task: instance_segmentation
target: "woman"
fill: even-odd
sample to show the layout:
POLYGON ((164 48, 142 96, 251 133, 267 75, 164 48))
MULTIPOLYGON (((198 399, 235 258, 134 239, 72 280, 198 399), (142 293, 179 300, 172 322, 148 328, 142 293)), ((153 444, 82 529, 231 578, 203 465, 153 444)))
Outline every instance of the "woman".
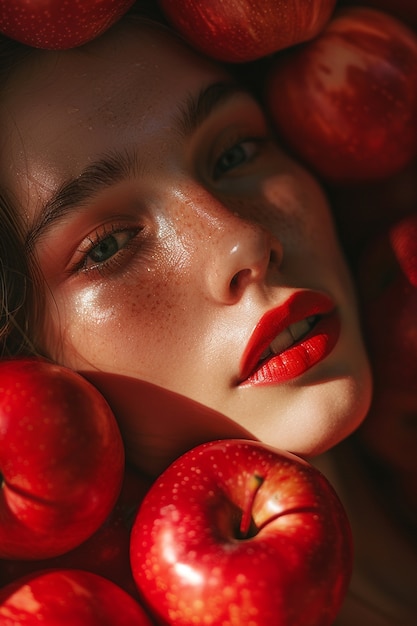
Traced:
POLYGON ((213 419, 231 434, 251 436, 311 458, 346 437, 362 421, 370 401, 370 374, 360 335, 352 284, 336 238, 327 202, 316 181, 277 146, 260 105, 221 68, 199 57, 162 26, 128 16, 102 37, 85 46, 64 52, 31 51, 21 55, 4 77, 0 116, 4 168, 0 181, 12 221, 19 219, 23 250, 16 259, 35 269, 37 305, 42 307, 35 320, 28 309, 29 338, 39 353, 77 370, 94 380, 115 407, 132 461, 155 474, 178 453, 182 417, 156 419, 149 397, 144 407, 142 394, 163 389, 202 406, 198 419, 185 409, 186 433, 196 421, 197 439, 211 438, 213 419))

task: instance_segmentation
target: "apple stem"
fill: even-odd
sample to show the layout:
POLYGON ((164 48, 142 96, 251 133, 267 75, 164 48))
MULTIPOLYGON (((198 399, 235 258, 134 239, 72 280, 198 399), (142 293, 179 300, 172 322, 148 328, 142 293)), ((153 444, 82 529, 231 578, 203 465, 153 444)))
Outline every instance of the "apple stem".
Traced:
POLYGON ((254 501, 259 489, 264 482, 264 478, 258 474, 253 474, 250 478, 247 488, 246 493, 246 501, 244 509, 241 518, 239 532, 240 530, 240 537, 243 539, 247 538, 251 527, 252 521, 252 513, 253 505, 254 501))

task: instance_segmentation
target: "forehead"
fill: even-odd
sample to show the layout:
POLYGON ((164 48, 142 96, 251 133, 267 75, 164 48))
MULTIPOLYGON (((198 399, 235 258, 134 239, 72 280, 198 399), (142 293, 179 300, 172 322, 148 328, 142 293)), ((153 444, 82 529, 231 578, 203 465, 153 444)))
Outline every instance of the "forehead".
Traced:
POLYGON ((82 102, 84 106, 92 104, 96 107, 102 94, 109 102, 123 87, 125 99, 140 92, 144 100, 163 91, 166 100, 175 99, 179 88, 189 88, 205 74, 209 75, 216 71, 214 65, 200 57, 170 31, 155 23, 122 21, 102 37, 82 47, 60 52, 41 51, 35 50, 10 81, 6 90, 7 96, 13 98, 12 103, 16 111, 28 112, 27 107, 19 101, 30 95, 32 104, 40 104, 44 107, 58 105, 67 100, 72 103, 82 102))
POLYGON ((0 126, 3 138, 2 147, 8 154, 10 185, 24 178, 37 194, 56 186, 56 180, 74 175, 98 155, 123 144, 156 136, 162 129, 169 130, 169 121, 186 98, 206 85, 224 78, 225 72, 217 66, 198 56, 166 29, 150 23, 122 21, 105 35, 88 45, 64 52, 35 51, 8 82, 3 97, 3 104, 0 110, 0 126))

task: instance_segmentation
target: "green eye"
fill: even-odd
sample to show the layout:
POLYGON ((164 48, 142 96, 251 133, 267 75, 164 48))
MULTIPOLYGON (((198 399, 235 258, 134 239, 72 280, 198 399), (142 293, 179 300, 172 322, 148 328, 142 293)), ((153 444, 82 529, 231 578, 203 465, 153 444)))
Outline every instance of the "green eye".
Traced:
POLYGON ((115 231, 99 234, 95 238, 95 240, 91 239, 89 248, 84 257, 81 267, 88 270, 94 267, 103 268, 111 262, 116 262, 119 258, 129 247, 131 243, 135 238, 138 233, 138 229, 125 228, 119 231, 115 231))
POLYGON ((95 247, 91 249, 88 256, 93 263, 100 263, 104 262, 113 256, 118 252, 120 248, 120 244, 116 235, 109 235, 103 240, 98 243, 95 247))

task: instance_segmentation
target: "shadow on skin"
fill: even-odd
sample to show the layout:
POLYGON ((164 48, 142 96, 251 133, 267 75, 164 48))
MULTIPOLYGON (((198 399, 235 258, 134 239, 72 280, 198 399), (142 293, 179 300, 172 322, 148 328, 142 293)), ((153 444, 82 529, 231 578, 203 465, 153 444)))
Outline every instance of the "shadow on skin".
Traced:
POLYGON ((157 476, 173 461, 179 456, 197 445, 211 440, 236 438, 255 439, 254 436, 224 415, 188 398, 145 381, 105 372, 93 371, 79 372, 97 387, 109 403, 118 421, 125 445, 127 458, 129 462, 142 472, 151 477, 157 476))

